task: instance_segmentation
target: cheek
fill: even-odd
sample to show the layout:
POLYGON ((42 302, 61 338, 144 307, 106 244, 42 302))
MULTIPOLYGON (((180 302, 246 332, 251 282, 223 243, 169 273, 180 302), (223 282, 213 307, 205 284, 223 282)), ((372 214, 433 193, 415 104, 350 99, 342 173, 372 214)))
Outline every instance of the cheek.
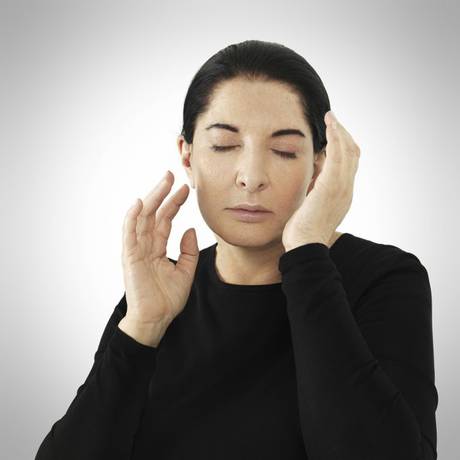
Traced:
POLYGON ((208 193, 210 196, 217 195, 224 193, 219 190, 223 190, 223 178, 222 174, 211 170, 207 170, 206 173, 200 173, 197 175, 198 179, 197 184, 197 190, 199 190, 203 193, 208 193))
POLYGON ((295 180, 294 179, 288 184, 288 188, 286 188, 282 194, 283 196, 283 203, 286 209, 286 213, 290 215, 303 203, 307 194, 308 187, 309 181, 306 180, 305 176, 301 176, 295 180))
POLYGON ((226 176, 226 169, 219 162, 213 161, 208 155, 204 155, 200 158, 200 162, 196 166, 196 175, 202 187, 211 189, 219 185, 226 176))
POLYGON ((228 195, 224 187, 225 185, 223 179, 222 174, 216 174, 211 171, 207 171, 206 174, 199 174, 196 183, 196 194, 198 202, 204 207, 208 208, 219 208, 229 205, 225 202, 228 195))

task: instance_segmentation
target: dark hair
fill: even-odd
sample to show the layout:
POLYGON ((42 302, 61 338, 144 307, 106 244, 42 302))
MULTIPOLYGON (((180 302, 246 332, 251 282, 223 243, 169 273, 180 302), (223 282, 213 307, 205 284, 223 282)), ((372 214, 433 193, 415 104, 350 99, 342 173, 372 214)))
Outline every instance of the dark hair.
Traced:
POLYGON ((181 133, 188 144, 192 144, 197 118, 200 114, 207 111, 211 96, 217 85, 232 78, 242 76, 251 80, 276 81, 286 83, 299 95, 302 104, 305 118, 312 132, 314 154, 318 153, 326 146, 326 126, 324 120, 325 113, 330 110, 330 102, 325 88, 319 76, 310 64, 300 55, 286 46, 276 43, 257 40, 248 40, 236 44, 232 44, 217 52, 204 63, 192 79, 185 98, 183 112, 183 128, 181 133))

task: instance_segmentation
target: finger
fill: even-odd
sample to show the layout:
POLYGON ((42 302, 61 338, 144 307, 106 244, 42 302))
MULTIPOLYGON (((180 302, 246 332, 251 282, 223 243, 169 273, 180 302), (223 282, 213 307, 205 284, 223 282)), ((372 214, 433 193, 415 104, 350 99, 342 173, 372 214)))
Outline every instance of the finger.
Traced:
POLYGON ((342 160, 341 152, 343 148, 343 139, 340 131, 337 125, 336 129, 331 122, 326 125, 326 137, 327 141, 326 150, 326 156, 330 159, 332 163, 340 163, 342 160))
POLYGON ((327 126, 326 133, 329 129, 329 134, 337 134, 340 147, 339 151, 335 150, 332 153, 340 152, 338 155, 331 155, 333 163, 339 163, 341 167, 341 171, 335 170, 333 174, 337 177, 340 173, 343 180, 349 180, 349 176, 354 174, 357 169, 357 157, 359 157, 359 148, 354 141, 351 135, 331 112, 327 112, 327 126), (337 124, 334 130, 333 124, 337 124))
MULTIPOLYGON (((332 115, 329 120, 335 121, 337 128, 338 133, 345 149, 345 152, 355 156, 359 152, 359 148, 351 135, 343 125, 337 118, 332 115)), ((331 112, 327 112, 328 114, 331 112)))
POLYGON ((123 248, 130 249, 134 248, 137 243, 136 226, 137 216, 140 211, 142 206, 142 202, 137 198, 135 203, 129 208, 125 216, 123 226, 122 238, 123 248))
POLYGON ((360 149, 348 131, 338 122, 338 127, 341 134, 343 149, 343 155, 346 160, 344 166, 346 167, 348 175, 353 177, 356 173, 358 166, 360 154, 360 149))
POLYGON ((172 227, 172 220, 177 214, 180 208, 186 200, 189 194, 189 187, 184 183, 183 186, 178 189, 159 210, 157 213, 155 227, 155 237, 153 242, 155 251, 160 251, 166 247, 172 227))
POLYGON ((192 281, 195 273, 199 258, 199 253, 200 253, 197 241, 197 237, 195 229, 191 228, 186 231, 183 235, 180 242, 180 254, 176 264, 176 268, 181 271, 186 273, 192 281))
POLYGON ((155 229, 164 232, 168 227, 172 220, 176 215, 181 207, 187 199, 190 190, 187 184, 183 184, 165 203, 158 211, 156 214, 155 225, 155 229), (169 222, 164 223, 165 220, 169 222))
POLYGON ((155 225, 156 213, 157 210, 170 191, 175 177, 168 171, 164 177, 143 200, 144 205, 142 210, 138 217, 136 231, 139 237, 152 231, 155 225))
POLYGON ((335 187, 340 186, 340 184, 343 179, 344 173, 343 174, 344 165, 343 167, 342 149, 343 139, 342 141, 338 130, 333 128, 328 119, 328 123, 326 126, 326 137, 327 141, 326 150, 326 156, 325 163, 320 174, 322 176, 321 179, 330 183, 330 187, 335 187))

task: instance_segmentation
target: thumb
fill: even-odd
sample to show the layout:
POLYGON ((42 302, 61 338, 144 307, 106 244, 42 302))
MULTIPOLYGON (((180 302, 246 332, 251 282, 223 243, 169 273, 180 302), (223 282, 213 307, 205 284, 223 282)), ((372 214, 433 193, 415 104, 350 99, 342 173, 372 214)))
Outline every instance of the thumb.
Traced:
POLYGON ((181 239, 180 244, 180 254, 178 260, 176 264, 176 268, 188 274, 192 279, 194 276, 196 267, 198 262, 199 256, 199 251, 195 229, 193 228, 188 228, 184 233, 181 239))

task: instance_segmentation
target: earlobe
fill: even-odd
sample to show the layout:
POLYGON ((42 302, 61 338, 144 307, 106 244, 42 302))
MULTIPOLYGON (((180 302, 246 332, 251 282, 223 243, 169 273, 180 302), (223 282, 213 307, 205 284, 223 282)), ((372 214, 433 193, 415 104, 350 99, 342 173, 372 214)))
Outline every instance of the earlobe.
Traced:
POLYGON ((184 159, 184 164, 187 169, 186 171, 188 176, 190 180, 190 185, 194 190, 195 186, 193 177, 193 173, 191 170, 191 166, 190 157, 188 153, 186 157, 184 159))
POLYGON ((189 172, 189 176, 191 184, 191 188, 195 189, 195 185, 194 181, 193 172, 191 166, 192 144, 189 145, 189 149, 187 152, 186 163, 188 168, 189 166, 190 170, 187 172, 189 172))
POLYGON ((179 153, 181 157, 181 163, 185 170, 188 177, 190 181, 190 187, 195 189, 195 186, 193 178, 193 174, 191 170, 191 160, 190 158, 192 154, 192 144, 187 143, 181 134, 178 138, 178 143, 179 153))

